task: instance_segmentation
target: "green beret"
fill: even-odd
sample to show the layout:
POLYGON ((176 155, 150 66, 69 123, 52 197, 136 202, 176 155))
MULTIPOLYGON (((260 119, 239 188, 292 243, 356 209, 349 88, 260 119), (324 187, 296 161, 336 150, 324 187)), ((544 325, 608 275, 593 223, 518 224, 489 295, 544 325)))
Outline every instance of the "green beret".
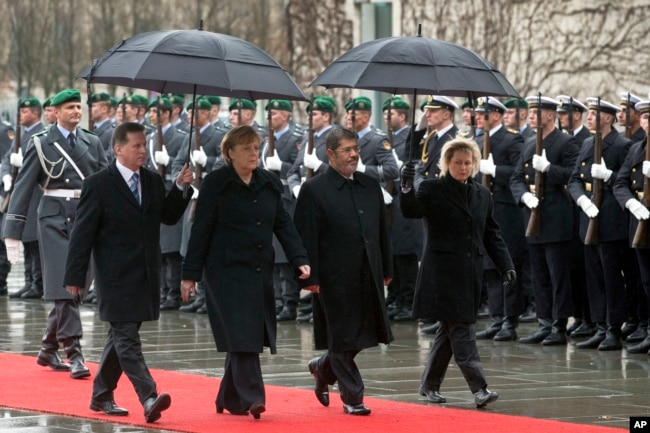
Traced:
POLYGON ((239 108, 243 109, 256 110, 256 106, 254 102, 250 100, 246 99, 232 99, 230 104, 229 107, 229 111, 235 110, 239 108))
POLYGON ((272 99, 266 104, 265 109, 266 111, 271 110, 275 110, 286 111, 291 112, 293 109, 292 104, 290 101, 286 100, 276 99, 272 99))
POLYGON ((52 98, 51 105, 54 106, 58 106, 64 103, 69 102, 81 102, 81 95, 79 89, 67 89, 58 93, 52 98))
POLYGON ((425 99, 420 103, 419 109, 420 108, 421 111, 425 111, 426 110, 425 107, 427 105, 428 101, 429 100, 425 99))
POLYGON ((364 96, 360 96, 356 98, 355 97, 352 101, 348 101, 345 105, 345 110, 348 111, 353 108, 358 111, 371 111, 372 105, 371 100, 364 96))
POLYGON ((110 96, 108 93, 102 92, 100 93, 95 93, 91 95, 91 102, 99 102, 110 101, 110 96))
POLYGON ((143 107, 147 107, 148 103, 149 105, 149 100, 146 96, 137 94, 135 95, 133 95, 134 100, 137 101, 135 104, 143 107))
MULTIPOLYGON (((201 98, 197 98, 196 102, 197 106, 197 109, 202 110, 211 110, 212 106, 212 104, 206 99, 201 98)), ((185 109, 190 110, 194 108, 194 103, 190 102, 185 109)))
POLYGON ((171 94, 168 94, 168 98, 172 104, 172 105, 183 106, 185 101, 184 95, 174 94, 169 93, 171 94))
POLYGON ((50 95, 43 103, 42 106, 44 108, 49 107, 51 106, 51 102, 52 98, 50 95))
POLYGON ((154 107, 159 109, 171 111, 172 109, 172 105, 169 99, 165 97, 159 97, 154 99, 148 104, 147 108, 150 109, 154 107))
POLYGON ((207 96, 203 96, 200 98, 207 99, 212 105, 216 105, 221 106, 222 102, 220 97, 218 96, 211 96, 205 95, 207 96))
POLYGON ((403 109, 407 110, 411 107, 410 106, 406 101, 399 97, 393 97, 391 103, 391 98, 386 99, 382 105, 382 111, 386 111, 388 108, 389 102, 390 102, 393 109, 403 109))
POLYGON ((33 97, 27 97, 29 98, 22 99, 20 102, 19 107, 22 108, 41 108, 41 105, 39 100, 33 97))
POLYGON ((507 109, 513 108, 517 108, 517 100, 518 102, 518 107, 521 109, 528 109, 528 104, 526 100, 519 98, 511 98, 502 103, 507 109))
POLYGON ((308 114, 312 109, 317 111, 333 113, 335 112, 335 106, 333 102, 333 98, 322 96, 318 96, 313 99, 313 103, 309 103, 306 110, 308 114))
POLYGON ((116 109, 119 104, 119 100, 116 98, 111 96, 109 100, 110 100, 111 106, 116 109))
POLYGON ((469 108, 469 101, 470 100, 466 99, 462 102, 461 107, 461 109, 469 108))
POLYGON ((119 100, 119 104, 138 105, 137 98, 134 96, 136 95, 128 95, 130 96, 125 96, 119 100))

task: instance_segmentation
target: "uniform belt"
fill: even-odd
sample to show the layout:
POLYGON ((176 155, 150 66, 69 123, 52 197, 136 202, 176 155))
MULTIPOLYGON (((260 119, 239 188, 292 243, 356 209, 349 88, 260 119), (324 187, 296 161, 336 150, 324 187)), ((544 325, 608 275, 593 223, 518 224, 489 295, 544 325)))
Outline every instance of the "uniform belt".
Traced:
POLYGON ((45 189, 43 193, 45 197, 48 196, 66 198, 72 198, 79 199, 81 194, 81 189, 45 189))

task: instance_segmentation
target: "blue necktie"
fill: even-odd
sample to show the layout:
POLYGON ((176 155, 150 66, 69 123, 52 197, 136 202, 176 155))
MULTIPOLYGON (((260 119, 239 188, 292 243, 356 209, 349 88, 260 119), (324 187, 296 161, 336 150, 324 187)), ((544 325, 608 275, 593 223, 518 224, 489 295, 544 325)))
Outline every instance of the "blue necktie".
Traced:
POLYGON ((138 182, 139 176, 137 173, 133 173, 131 180, 130 189, 134 196, 139 205, 140 203, 140 196, 138 190, 138 182))
POLYGON ((73 150, 75 146, 75 137, 73 133, 70 133, 68 136, 69 145, 73 150))

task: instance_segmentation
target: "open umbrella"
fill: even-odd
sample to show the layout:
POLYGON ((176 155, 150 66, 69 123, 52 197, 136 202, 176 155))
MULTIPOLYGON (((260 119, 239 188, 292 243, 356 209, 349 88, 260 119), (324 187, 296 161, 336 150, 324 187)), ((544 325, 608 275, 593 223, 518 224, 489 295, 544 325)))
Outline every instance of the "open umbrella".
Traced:
POLYGON ((146 32, 124 40, 110 49, 77 76, 86 79, 91 83, 100 83, 144 89, 162 93, 203 94, 255 100, 277 98, 299 100, 307 100, 306 96, 281 65, 262 49, 251 43, 233 36, 199 30, 170 30, 146 32))

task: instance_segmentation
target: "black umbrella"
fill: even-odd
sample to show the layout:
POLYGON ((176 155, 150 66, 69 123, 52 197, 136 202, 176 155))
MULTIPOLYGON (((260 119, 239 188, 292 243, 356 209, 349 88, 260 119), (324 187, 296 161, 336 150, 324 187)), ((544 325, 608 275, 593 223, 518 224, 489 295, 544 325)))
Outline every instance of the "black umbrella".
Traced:
POLYGON ((228 35, 199 30, 169 30, 148 32, 136 35, 114 46, 78 75, 92 83, 100 83, 145 89, 161 93, 202 94, 251 99, 266 99, 277 98, 299 100, 307 100, 306 96, 291 77, 276 60, 263 50, 250 42, 228 35))

